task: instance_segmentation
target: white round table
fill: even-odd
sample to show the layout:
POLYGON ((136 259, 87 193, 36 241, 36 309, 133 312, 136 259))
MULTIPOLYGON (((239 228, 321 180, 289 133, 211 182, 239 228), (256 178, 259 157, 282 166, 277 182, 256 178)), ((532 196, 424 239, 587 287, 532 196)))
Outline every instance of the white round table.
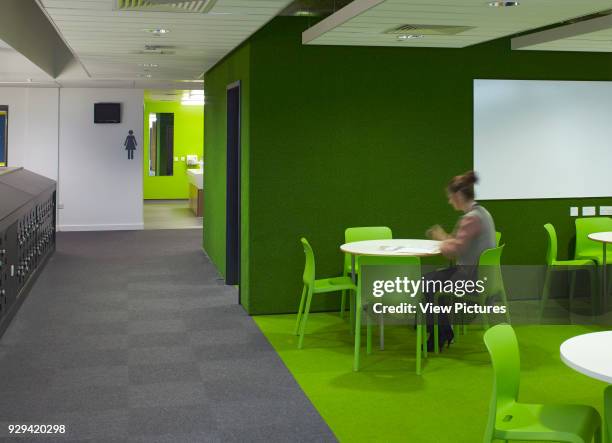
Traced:
POLYGON ((560 352, 561 360, 569 367, 587 376, 612 385, 612 331, 604 331, 602 332, 588 333, 571 338, 562 343, 560 347, 560 352))
POLYGON ((603 305, 605 311, 607 308, 607 259, 606 255, 607 251, 607 244, 612 243, 612 232, 599 232, 595 233, 588 234, 588 238, 594 241, 603 243, 602 280, 602 289, 603 305))
MULTIPOLYGON (((417 256, 422 257, 440 255, 440 241, 417 239, 383 239, 381 240, 370 240, 347 243, 340 246, 340 250, 351 255, 351 277, 353 282, 356 283, 356 275, 355 256, 390 256, 394 257, 403 256, 417 256)), ((355 358, 354 369, 357 370, 360 341, 360 331, 356 326, 355 331, 355 358)), ((384 350, 384 328, 381 315, 380 320, 380 347, 384 350)), ((356 299, 356 305, 360 306, 361 295, 357 292, 356 299)), ((356 319, 360 314, 360 310, 356 308, 355 313, 356 319)))
POLYGON ((360 255, 379 256, 420 256, 418 257, 432 256, 440 254, 440 241, 420 239, 384 239, 380 240, 370 240, 347 243, 340 246, 340 250, 351 255, 352 280, 355 281, 355 257, 360 255))

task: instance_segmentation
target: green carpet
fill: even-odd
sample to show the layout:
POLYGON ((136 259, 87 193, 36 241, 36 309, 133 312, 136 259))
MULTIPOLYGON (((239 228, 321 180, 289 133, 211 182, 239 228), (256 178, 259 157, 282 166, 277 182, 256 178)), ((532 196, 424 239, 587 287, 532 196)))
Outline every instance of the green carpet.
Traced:
MULTIPOLYGON (((368 357, 363 347, 361 372, 352 372, 352 342, 347 323, 335 313, 310 314, 303 350, 296 350, 297 338, 292 335, 296 315, 259 316, 254 319, 309 398, 341 442, 387 442, 436 443, 440 442, 473 443, 482 441, 491 393, 492 373, 488 354, 482 341, 482 329, 476 326, 437 356, 432 354, 425 360, 422 377, 415 374, 414 346, 415 332, 411 328, 389 327, 385 329, 385 351, 375 349, 368 357)), ((589 404, 602 411, 604 384, 573 371, 562 363, 559 356, 559 346, 567 338, 597 329, 589 326, 516 326, 521 351, 522 371, 520 400, 525 402, 589 404)))

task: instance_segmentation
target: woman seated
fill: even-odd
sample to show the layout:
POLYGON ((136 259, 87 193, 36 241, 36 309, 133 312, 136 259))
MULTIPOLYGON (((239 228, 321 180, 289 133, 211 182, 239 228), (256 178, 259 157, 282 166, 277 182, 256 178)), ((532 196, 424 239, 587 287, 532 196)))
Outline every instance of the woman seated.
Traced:
MULTIPOLYGON (((455 210, 465 213, 458 221, 454 230, 451 234, 446 233, 441 226, 435 225, 426 232, 429 238, 441 241, 441 253, 446 257, 453 260, 456 264, 447 268, 426 274, 424 279, 443 282, 462 280, 475 280, 477 275, 477 267, 480 255, 484 250, 496 247, 494 222, 489 212, 475 201, 474 185, 478 180, 474 171, 469 171, 464 174, 455 177, 448 183, 447 190, 448 200, 455 210)), ((438 320, 439 330, 439 343, 441 350, 446 342, 449 346, 454 336, 447 314, 439 314, 438 320)), ((432 350, 434 346, 433 324, 430 317, 428 323, 429 332, 428 349, 432 350)), ((434 294, 426 293, 427 298, 431 300, 434 294)))

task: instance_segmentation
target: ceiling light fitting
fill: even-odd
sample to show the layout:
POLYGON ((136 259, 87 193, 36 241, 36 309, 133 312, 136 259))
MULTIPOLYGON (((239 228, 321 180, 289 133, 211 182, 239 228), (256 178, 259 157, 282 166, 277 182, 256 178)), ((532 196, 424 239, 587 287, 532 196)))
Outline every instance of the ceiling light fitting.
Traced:
POLYGON ((521 4, 517 1, 491 1, 487 4, 491 7, 511 7, 518 6, 521 4))
POLYGON ((161 28, 151 28, 149 29, 144 29, 144 31, 152 34, 158 37, 169 33, 170 31, 169 29, 161 28))
POLYGON ((424 38, 424 35, 420 34, 402 34, 397 36, 397 40, 400 41, 405 41, 413 39, 417 39, 424 38))

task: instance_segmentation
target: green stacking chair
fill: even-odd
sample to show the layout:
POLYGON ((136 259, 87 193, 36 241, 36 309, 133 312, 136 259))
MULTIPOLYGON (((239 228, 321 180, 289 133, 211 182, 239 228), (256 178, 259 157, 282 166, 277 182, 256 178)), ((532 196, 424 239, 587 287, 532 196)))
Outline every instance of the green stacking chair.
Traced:
POLYGON ((304 284, 296 321, 295 334, 299 335, 298 346, 300 350, 303 346, 303 341, 309 312, 313 294, 320 294, 348 290, 355 291, 356 288, 350 277, 344 276, 332 278, 315 279, 315 260, 312 248, 306 239, 302 237, 301 241, 305 255, 305 266, 303 276, 303 284, 304 284))
MULTIPOLYGON (((603 248, 602 243, 593 241, 588 238, 588 234, 599 232, 603 232, 612 231, 612 218, 608 217, 588 217, 586 218, 576 218, 575 222, 576 228, 576 236, 575 259, 583 259, 594 260, 597 264, 602 265, 603 257, 603 248)), ((608 264, 612 264, 612 254, 607 254, 607 260, 608 264)))
MULTIPOLYGON (((478 266, 478 274, 477 279, 486 281, 484 293, 460 296, 452 296, 459 301, 464 300, 472 301, 482 306, 486 306, 492 298, 498 296, 506 307, 506 322, 510 322, 509 306, 501 269, 501 257, 505 245, 485 250, 480 255, 478 266)), ((434 352, 438 354, 439 350, 438 338, 439 334, 437 318, 434 317, 434 352)), ((461 329, 464 335, 467 333, 467 324, 462 320, 462 328, 460 329, 456 321, 453 321, 454 324, 453 329, 456 338, 461 329)), ((482 318, 483 325, 485 329, 489 328, 488 316, 483 313, 482 318)), ((436 294, 436 299, 439 299, 440 294, 436 294)))
POLYGON ((548 441, 582 443, 601 442, 601 419, 598 413, 593 407, 581 405, 551 405, 518 403, 520 375, 520 360, 518 343, 513 328, 506 324, 499 324, 485 332, 484 341, 492 361, 494 377, 493 389, 487 425, 483 441, 489 443, 496 440, 509 441, 548 441))
POLYGON ((550 288, 554 271, 572 271, 569 297, 571 306, 573 299, 575 290, 576 274, 579 271, 588 271, 590 275, 590 288, 592 299, 592 310, 594 314, 597 308, 597 275, 594 259, 557 260, 557 256, 558 246, 556 230, 552 224, 548 223, 543 225, 548 235, 548 247, 546 255, 546 262, 547 266, 539 312, 539 320, 541 324, 545 307, 550 295, 550 288))
MULTIPOLYGON (((392 230, 388 227, 380 226, 378 227, 353 227, 345 229, 345 243, 349 243, 353 242, 370 240, 393 239, 392 230)), ((350 254, 345 254, 344 261, 344 276, 350 276, 352 271, 351 257, 350 254)), ((344 314, 346 302, 346 291, 342 292, 340 315, 343 316, 344 314)), ((350 304, 350 318, 353 319, 353 314, 352 309, 353 305, 351 299, 350 304)), ((356 261, 356 273, 358 270, 358 265, 356 261)))
POLYGON ((501 236, 502 238, 502 233, 498 231, 497 230, 495 234, 496 240, 496 246, 500 246, 501 236))
POLYGON ((612 443, 612 385, 605 388, 604 395, 604 428, 605 436, 604 441, 607 443, 612 443))
POLYGON ((372 351, 372 332, 373 320, 378 319, 380 327, 379 333, 383 335, 382 322, 383 317, 392 318, 395 323, 404 324, 411 329, 416 325, 416 374, 421 375, 421 356, 427 357, 426 332, 425 317, 418 308, 418 304, 424 300, 420 292, 413 297, 400 293, 387 294, 379 298, 372 297, 372 281, 380 279, 392 280, 399 276, 415 281, 421 280, 421 266, 419 257, 396 257, 374 256, 362 256, 359 260, 362 272, 358 281, 356 296, 354 370, 358 372, 360 364, 361 332, 362 318, 365 314, 367 332, 366 352, 370 355, 372 351), (380 303, 386 306, 399 306, 403 303, 408 303, 417 307, 416 314, 379 314, 371 312, 373 303, 380 303))

